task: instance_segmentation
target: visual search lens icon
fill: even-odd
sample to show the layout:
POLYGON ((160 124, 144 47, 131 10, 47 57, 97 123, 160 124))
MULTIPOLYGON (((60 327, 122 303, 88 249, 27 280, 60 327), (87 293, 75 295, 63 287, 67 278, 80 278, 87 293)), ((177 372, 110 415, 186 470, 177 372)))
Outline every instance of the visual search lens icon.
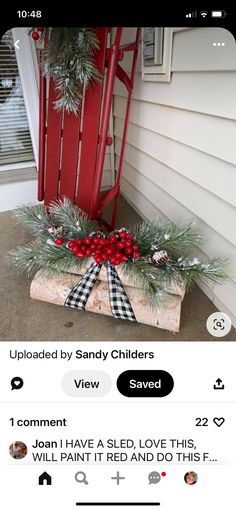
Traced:
POLYGON ((213 328, 214 330, 218 330, 219 329, 224 330, 225 325, 224 327, 225 320, 223 318, 220 320, 214 319, 213 321, 214 325, 213 328))
POLYGON ((209 316, 207 320, 206 325, 208 332, 213 336, 217 337, 221 337, 225 336, 230 332, 231 328, 231 320, 229 316, 223 312, 218 311, 220 312, 215 312, 210 315, 209 316))

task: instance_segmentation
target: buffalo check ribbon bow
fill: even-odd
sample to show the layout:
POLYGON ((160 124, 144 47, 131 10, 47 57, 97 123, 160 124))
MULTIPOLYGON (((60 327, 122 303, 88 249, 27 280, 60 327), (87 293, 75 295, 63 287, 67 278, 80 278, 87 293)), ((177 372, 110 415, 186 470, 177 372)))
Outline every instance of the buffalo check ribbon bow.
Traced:
MULTIPOLYGON (((110 306, 113 317, 132 321, 136 321, 135 315, 129 300, 120 279, 114 266, 108 260, 105 264, 107 272, 110 306)), ((82 310, 85 310, 86 304, 100 272, 102 265, 95 262, 93 262, 77 285, 71 290, 65 301, 64 305, 82 310)))

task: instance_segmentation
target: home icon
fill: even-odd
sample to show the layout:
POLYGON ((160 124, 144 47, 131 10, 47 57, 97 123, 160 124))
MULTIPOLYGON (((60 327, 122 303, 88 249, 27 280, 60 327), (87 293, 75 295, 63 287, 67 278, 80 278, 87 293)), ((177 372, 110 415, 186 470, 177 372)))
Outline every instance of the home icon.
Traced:
POLYGON ((39 485, 52 485, 52 479, 50 475, 46 472, 42 473, 39 477, 38 482, 39 485))

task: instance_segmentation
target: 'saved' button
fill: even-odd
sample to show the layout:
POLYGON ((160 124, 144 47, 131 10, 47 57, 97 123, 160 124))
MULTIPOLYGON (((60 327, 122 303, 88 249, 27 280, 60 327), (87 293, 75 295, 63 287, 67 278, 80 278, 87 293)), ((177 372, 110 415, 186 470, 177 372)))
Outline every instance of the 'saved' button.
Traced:
POLYGON ((161 370, 129 370, 120 374, 117 380, 117 388, 121 394, 127 397, 164 397, 168 395, 173 389, 174 385, 174 381, 172 377, 168 372, 161 370))

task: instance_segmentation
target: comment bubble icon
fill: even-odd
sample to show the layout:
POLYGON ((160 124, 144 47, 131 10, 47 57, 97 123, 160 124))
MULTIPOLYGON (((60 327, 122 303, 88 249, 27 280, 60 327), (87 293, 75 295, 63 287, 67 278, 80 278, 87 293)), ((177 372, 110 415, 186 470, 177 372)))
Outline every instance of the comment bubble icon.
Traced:
POLYGON ((23 379, 20 377, 14 377, 13 379, 12 377, 11 384, 11 389, 14 390, 18 390, 22 388, 24 383, 23 379))

